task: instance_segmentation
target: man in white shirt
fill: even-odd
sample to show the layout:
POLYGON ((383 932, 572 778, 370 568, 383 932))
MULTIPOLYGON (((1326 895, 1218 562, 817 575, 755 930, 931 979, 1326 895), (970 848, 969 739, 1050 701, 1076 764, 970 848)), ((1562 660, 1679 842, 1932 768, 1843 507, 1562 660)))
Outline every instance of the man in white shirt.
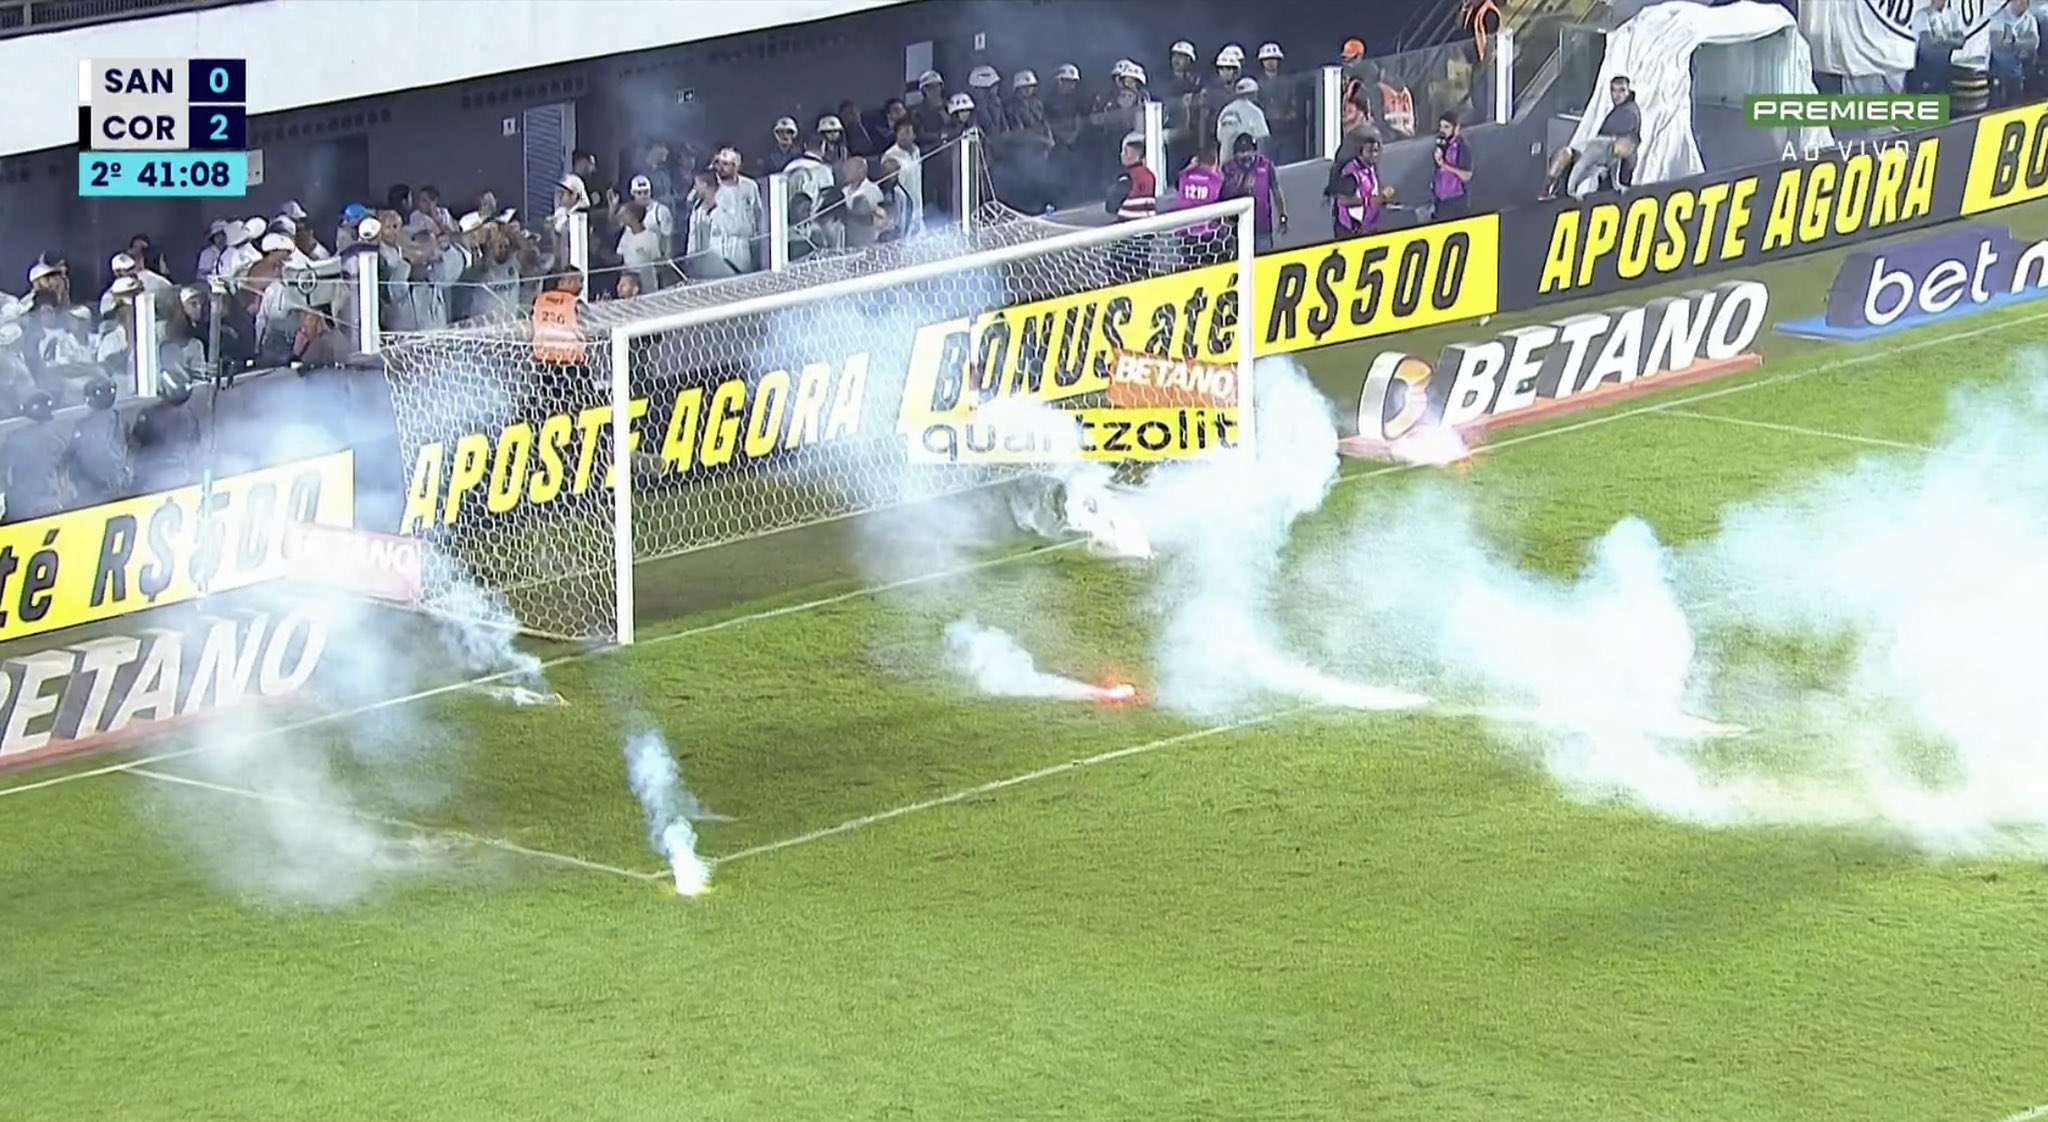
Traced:
MULTIPOLYGON (((661 251, 664 258, 673 254, 675 223, 673 212, 667 204, 654 196, 652 180, 644 174, 632 178, 630 185, 630 204, 642 207, 644 227, 660 239, 661 251)), ((622 206, 616 209, 622 211, 626 208, 622 206)), ((614 221, 620 220, 615 214, 614 221)))
POLYGON ((893 161, 897 167, 897 180, 910 200, 911 208, 910 214, 896 216, 900 227, 908 234, 921 233, 924 228, 924 198, 922 178, 921 154, 916 138, 916 125, 907 118, 896 124, 894 142, 883 154, 884 161, 893 161))
POLYGON ((617 219, 623 227, 615 250, 625 269, 638 277, 641 292, 654 292, 658 282, 658 266, 667 259, 663 238, 647 225, 647 207, 637 201, 623 207, 617 219))
POLYGON ((719 253, 738 272, 754 271, 754 240, 762 232, 763 206, 758 185, 740 174, 741 161, 738 152, 730 148, 719 151, 713 162, 717 183, 711 220, 714 243, 719 253))
POLYGON ((224 220, 217 219, 210 224, 207 243, 199 255, 194 274, 196 278, 202 279, 215 275, 219 265, 220 259, 227 246, 226 233, 229 224, 224 220))
POLYGON ((877 184, 868 178, 868 162, 862 156, 849 156, 844 161, 845 237, 848 248, 872 246, 876 243, 879 232, 875 224, 875 210, 883 204, 883 195, 877 184))
POLYGON ((260 251, 256 249, 244 224, 230 222, 225 233, 225 247, 219 259, 214 275, 236 283, 261 256, 260 251))

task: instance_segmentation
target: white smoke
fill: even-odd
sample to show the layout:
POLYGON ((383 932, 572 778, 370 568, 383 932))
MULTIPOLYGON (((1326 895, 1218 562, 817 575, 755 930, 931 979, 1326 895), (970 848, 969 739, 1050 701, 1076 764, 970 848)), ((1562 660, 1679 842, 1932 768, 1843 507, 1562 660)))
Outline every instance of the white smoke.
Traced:
MULTIPOLYGON (((430 823, 455 790, 475 734, 437 706, 406 703, 405 698, 446 685, 453 676, 502 675, 513 687, 547 693, 540 661, 514 643, 518 626, 499 595, 471 585, 457 593, 458 613, 429 619, 370 603, 340 591, 289 580, 233 593, 219 602, 241 612, 267 612, 275 623, 296 612, 316 618, 326 639, 318 669, 307 687, 330 717, 310 721, 304 708, 249 704, 195 726, 183 739, 193 751, 160 766, 191 785, 165 784, 151 792, 152 816, 228 892, 276 902, 340 907, 401 879, 451 870, 451 850, 408 822, 430 823)), ((283 462, 317 440, 292 426, 278 428, 271 463, 283 462)))
POLYGON ((629 786, 643 808, 650 846, 670 864, 677 893, 692 898, 709 889, 710 867, 696 852, 696 836, 690 821, 694 800, 683 782, 677 762, 660 734, 646 730, 628 738, 624 750, 629 786))
POLYGON ((1011 635, 967 618, 950 623, 945 630, 946 646, 955 670, 983 694, 1004 697, 1106 702, 1130 699, 1135 692, 1131 686, 1121 683, 1100 686, 1041 670, 1032 655, 1011 635))
POLYGON ((1255 366, 1254 453, 1164 465, 1129 503, 1145 533, 1163 554, 1153 604, 1160 626, 1155 653, 1156 695, 1162 705, 1201 719, 1226 719, 1267 703, 1274 696, 1357 709, 1411 708, 1425 700, 1404 690, 1344 680, 1316 668, 1286 644, 1280 624, 1284 556, 1297 523, 1323 505, 1339 469, 1338 431, 1328 402, 1290 359, 1265 359, 1255 366))

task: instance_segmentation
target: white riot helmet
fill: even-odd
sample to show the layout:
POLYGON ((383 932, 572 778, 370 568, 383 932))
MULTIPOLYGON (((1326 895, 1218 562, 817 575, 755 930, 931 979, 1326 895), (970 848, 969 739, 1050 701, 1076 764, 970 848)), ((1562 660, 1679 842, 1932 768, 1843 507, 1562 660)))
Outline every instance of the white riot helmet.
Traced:
POLYGON ((1074 81, 1078 82, 1081 78, 1081 72, 1076 65, 1070 63, 1061 65, 1055 72, 1056 80, 1074 81))
POLYGON ((1259 61, 1278 60, 1284 60, 1285 56, 1283 50, 1277 42, 1266 42, 1258 50, 1257 57, 1259 61))
POLYGON ((1244 53, 1241 47, 1232 44, 1223 48, 1219 53, 1216 59, 1216 67, 1221 68, 1241 68, 1244 61, 1244 53))
POLYGON ((968 83, 971 89, 991 89, 997 87, 1000 82, 1000 76, 994 67, 985 65, 974 67, 970 73, 968 83))
POLYGON ((947 113, 972 112, 975 108, 975 102, 968 94, 961 93, 950 96, 947 106, 947 113))
POLYGON ((1020 90, 1036 87, 1039 83, 1034 71, 1027 69, 1017 71, 1012 80, 1013 88, 1020 90))
POLYGON ((1191 61, 1197 59, 1197 53, 1193 44, 1185 39, 1174 43, 1170 49, 1170 56, 1184 57, 1191 61))

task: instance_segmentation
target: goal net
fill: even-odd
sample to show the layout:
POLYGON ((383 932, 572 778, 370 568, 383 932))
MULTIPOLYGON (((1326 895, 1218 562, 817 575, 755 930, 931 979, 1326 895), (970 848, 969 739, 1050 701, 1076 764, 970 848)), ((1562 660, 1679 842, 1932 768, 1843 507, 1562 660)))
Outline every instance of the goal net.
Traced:
POLYGON ((948 233, 804 260, 783 269, 575 307, 571 319, 518 318, 393 339, 383 354, 406 469, 403 531, 430 541, 425 607, 455 613, 480 587, 502 596, 524 630, 561 639, 632 641, 634 565, 992 484, 1080 459, 1130 470, 1148 462, 1213 454, 1248 442, 1250 339, 1236 325, 1252 276, 1249 199, 1098 228, 1065 226, 988 206, 964 234, 948 233), (614 452, 621 419, 632 441, 623 471, 614 452))

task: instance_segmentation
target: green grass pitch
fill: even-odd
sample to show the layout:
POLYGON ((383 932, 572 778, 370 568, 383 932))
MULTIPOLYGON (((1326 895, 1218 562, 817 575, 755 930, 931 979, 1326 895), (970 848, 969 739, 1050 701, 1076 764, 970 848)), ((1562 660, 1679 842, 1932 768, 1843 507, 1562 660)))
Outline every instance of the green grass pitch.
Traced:
MULTIPOLYGON (((451 784, 438 806, 379 805, 446 849, 445 875, 397 882, 343 908, 278 907, 224 895, 165 822, 167 806, 246 815, 249 799, 177 785, 189 758, 91 776, 108 761, 6 776, 0 793, 0 1119, 1158 1119, 2002 1122, 2048 1101, 2048 975, 2041 946, 2048 873, 2029 861, 1939 862, 1866 837, 1809 829, 1702 831, 1619 806, 1576 803, 1476 724, 1430 716, 1287 711, 1213 730, 1154 711, 970 699, 936 673, 930 650, 959 593, 943 582, 878 596, 849 581, 838 526, 751 543, 648 574, 644 644, 551 668, 567 708, 509 709, 462 691, 412 704, 421 772, 451 784), (719 821, 702 824, 704 850, 723 860, 710 896, 682 902, 665 889, 622 776, 620 697, 641 698, 719 821)), ((1573 574, 1590 540, 1630 513, 1679 542, 1710 533, 1726 506, 1867 455, 1908 456, 1936 430, 1951 385, 2010 377, 2013 351, 2048 344, 2048 301, 1846 346, 1768 338, 1766 366, 1741 376, 1504 432, 1456 484, 1530 568, 1573 574)), ((1019 635, 1048 666, 1086 676, 1146 672, 1141 570, 1019 542, 975 574, 976 614, 1019 635), (1036 611, 1050 590, 1067 606, 1057 620, 1036 611)), ((1353 462, 1331 501, 1300 533, 1327 533, 1421 475, 1353 462)), ((1807 261, 1760 272, 1786 306, 1816 303, 1834 264, 1807 261)), ((1338 400, 1353 400, 1371 349, 1335 350, 1304 360, 1338 400)), ((331 725, 271 751, 313 752, 337 737, 331 725)), ((1470 327, 1399 342, 1424 354, 1470 327)))

